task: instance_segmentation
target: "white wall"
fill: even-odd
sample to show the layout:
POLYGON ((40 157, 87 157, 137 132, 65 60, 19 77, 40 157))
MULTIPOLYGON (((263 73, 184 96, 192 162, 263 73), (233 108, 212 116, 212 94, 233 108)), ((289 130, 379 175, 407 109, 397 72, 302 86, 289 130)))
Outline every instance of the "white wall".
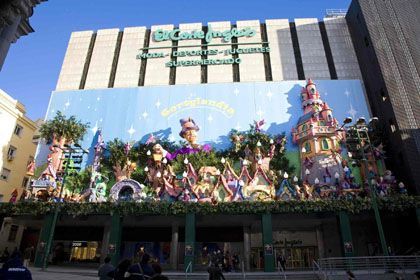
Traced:
MULTIPOLYGON (((233 82, 233 68, 231 64, 226 64, 222 65, 207 65, 207 83, 229 82, 233 82)), ((209 22, 208 25, 215 31, 225 31, 231 29, 231 25, 230 21, 223 21, 219 22, 209 22)), ((215 38, 211 40, 211 44, 226 44, 226 46, 209 46, 207 50, 212 50, 216 49, 222 51, 231 49, 230 42, 226 42, 221 38, 215 38)), ((232 58, 232 55, 226 55, 223 53, 219 53, 215 55, 209 55, 208 58, 211 59, 227 59, 232 58)))
POLYGON ((299 44, 301 54, 305 77, 306 79, 310 78, 315 79, 331 79, 325 52, 317 19, 315 18, 309 18, 299 19, 298 17, 295 21, 299 44))
POLYGON ((85 89, 104 88, 108 88, 109 84, 114 57, 119 31, 119 29, 104 29, 99 31, 98 29, 95 42, 86 79, 85 89))
POLYGON ((298 78, 296 64, 289 23, 288 19, 274 19, 270 20, 265 20, 266 24, 267 36, 269 44, 270 50, 270 58, 273 81, 292 80, 297 80, 298 78))
POLYGON ((87 56, 88 55, 89 47, 93 33, 93 31, 83 31, 79 32, 72 32, 68 45, 57 84, 56 89, 57 91, 68 90, 72 90, 79 89, 87 56))
POLYGON ((114 87, 134 87, 138 86, 139 80, 141 63, 141 59, 136 58, 137 54, 142 53, 141 49, 144 47, 144 43, 146 31, 146 27, 142 26, 143 27, 132 27, 124 28, 120 51, 118 61, 114 83, 114 87))
MULTIPOLYGON (((144 86, 153 85, 169 85, 169 80, 170 68, 165 66, 165 63, 169 61, 171 57, 167 57, 159 58, 151 58, 147 59, 145 78, 144 86)), ((166 30, 173 30, 175 26, 171 24, 169 25, 156 25, 151 27, 151 32, 149 44, 149 47, 172 47, 172 40, 157 42, 153 40, 153 32, 159 29, 166 30)), ((163 49, 153 49, 149 50, 149 53, 158 53, 162 52, 164 53, 171 52, 172 49, 168 48, 163 49)))

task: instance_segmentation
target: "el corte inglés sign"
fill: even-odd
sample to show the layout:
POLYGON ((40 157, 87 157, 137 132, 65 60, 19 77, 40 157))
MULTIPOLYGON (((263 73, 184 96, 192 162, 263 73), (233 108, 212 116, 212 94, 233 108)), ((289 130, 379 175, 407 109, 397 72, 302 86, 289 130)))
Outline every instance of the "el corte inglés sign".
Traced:
POLYGON ((207 65, 236 64, 241 63, 241 58, 237 57, 232 57, 232 55, 258 53, 268 53, 271 49, 268 47, 248 47, 244 48, 239 46, 244 45, 258 44, 261 45, 268 42, 254 43, 216 44, 212 45, 211 42, 213 38, 221 38, 226 43, 232 42, 232 38, 248 37, 252 37, 256 35, 256 30, 249 28, 240 29, 234 28, 224 31, 214 31, 209 27, 208 31, 196 30, 189 32, 184 32, 179 29, 169 30, 164 30, 158 29, 153 34, 153 40, 157 42, 168 41, 195 40, 205 40, 206 44, 201 44, 193 46, 182 46, 183 50, 175 50, 171 47, 166 47, 172 51, 166 52, 148 52, 153 49, 164 49, 162 48, 145 48, 135 57, 138 59, 145 59, 171 57, 169 61, 165 63, 166 67, 190 66, 207 65), (229 49, 197 49, 191 50, 185 49, 191 47, 214 46, 225 46, 227 45, 236 45, 237 47, 229 49), (200 57, 200 59, 196 59, 177 61, 177 57, 200 57), (210 57, 218 54, 222 54, 230 57, 224 58, 214 58, 210 57))

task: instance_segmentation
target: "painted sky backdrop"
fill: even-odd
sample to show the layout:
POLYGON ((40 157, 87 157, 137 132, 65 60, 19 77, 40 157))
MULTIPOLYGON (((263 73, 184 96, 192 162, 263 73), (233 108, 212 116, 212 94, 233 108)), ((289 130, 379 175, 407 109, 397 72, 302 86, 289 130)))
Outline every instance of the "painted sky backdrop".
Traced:
MULTIPOLYGON (((81 143, 82 147, 91 148, 96 144, 94 138, 100 128, 105 142, 118 137, 126 142, 145 142, 152 132, 159 140, 164 138, 174 141, 182 140, 179 135, 181 128, 179 119, 192 117, 200 128, 198 141, 203 144, 208 143, 217 149, 224 149, 229 147, 230 141, 227 135, 234 128, 240 131, 248 130, 251 123, 255 120, 265 119, 266 123, 262 129, 272 135, 286 133, 288 140, 287 150, 297 150, 291 140, 291 130, 298 122, 299 117, 303 115, 300 96, 302 86, 306 85, 305 81, 284 81, 280 82, 255 82, 162 86, 150 86, 146 87, 54 92, 48 109, 47 118, 52 119, 59 110, 67 115, 74 115, 84 122, 90 122, 90 127, 81 143)), ((317 87, 323 100, 333 109, 333 115, 341 122, 345 117, 350 116, 354 119, 361 117, 369 118, 369 113, 360 80, 316 80, 317 87)), ((42 163, 47 156, 42 152, 38 154, 37 163, 42 163)), ((43 151, 48 151, 44 146, 43 151)))
POLYGON ((201 1, 179 0, 175 1, 163 0, 146 1, 134 0, 73 0, 69 1, 59 0, 50 0, 36 7, 34 14, 29 20, 36 32, 21 38, 16 43, 12 44, 4 65, 0 73, 0 87, 10 95, 20 101, 26 106, 29 118, 44 118, 51 93, 55 88, 71 31, 94 30, 108 28, 122 28, 132 26, 149 26, 159 24, 174 24, 196 22, 250 20, 254 19, 287 18, 291 20, 295 18, 309 17, 324 18, 326 9, 337 8, 348 8, 351 0, 266 0, 262 1, 248 0, 237 0, 227 1, 223 0, 201 1))

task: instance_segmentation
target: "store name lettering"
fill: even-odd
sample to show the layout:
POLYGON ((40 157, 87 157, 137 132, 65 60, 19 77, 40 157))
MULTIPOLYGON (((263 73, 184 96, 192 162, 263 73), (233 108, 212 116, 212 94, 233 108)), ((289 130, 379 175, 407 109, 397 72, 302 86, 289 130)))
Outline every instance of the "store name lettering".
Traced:
POLYGON ((201 30, 196 30, 189 32, 181 31, 180 29, 176 29, 168 31, 160 29, 156 30, 153 34, 153 39, 158 42, 170 40, 175 41, 183 40, 204 39, 207 43, 211 42, 213 38, 222 38, 224 42, 230 42, 232 38, 247 37, 252 37, 256 35, 256 30, 249 28, 240 29, 234 28, 230 30, 222 31, 213 31, 210 26, 206 34, 201 30))

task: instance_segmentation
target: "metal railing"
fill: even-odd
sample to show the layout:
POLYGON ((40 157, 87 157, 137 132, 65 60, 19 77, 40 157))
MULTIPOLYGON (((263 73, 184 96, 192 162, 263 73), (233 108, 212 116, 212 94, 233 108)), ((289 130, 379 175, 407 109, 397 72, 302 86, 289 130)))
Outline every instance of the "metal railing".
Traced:
POLYGON ((185 279, 187 280, 188 278, 188 273, 192 273, 192 261, 190 261, 187 266, 185 270, 185 279))
POLYGON ((318 268, 318 271, 323 271, 326 276, 341 273, 348 270, 355 271, 363 271, 368 274, 374 274, 392 272, 403 273, 404 275, 407 271, 420 270, 420 256, 416 255, 417 256, 385 256, 363 257, 332 258, 327 258, 319 259, 317 264, 318 268))
POLYGON ((327 276, 325 272, 322 269, 318 263, 314 260, 313 261, 312 265, 314 275, 317 275, 319 279, 327 280, 327 276))

